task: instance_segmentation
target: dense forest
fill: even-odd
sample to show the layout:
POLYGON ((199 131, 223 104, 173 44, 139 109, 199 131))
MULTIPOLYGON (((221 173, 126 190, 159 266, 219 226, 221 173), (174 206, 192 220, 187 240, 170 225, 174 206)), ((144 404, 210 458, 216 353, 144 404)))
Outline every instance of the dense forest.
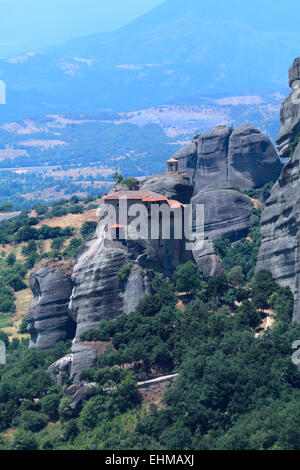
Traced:
MULTIPOLYGON (((97 369, 82 370, 80 380, 93 384, 86 395, 81 410, 75 413, 69 407, 71 399, 66 392, 71 383, 65 374, 62 386, 57 386, 47 372, 47 367, 70 350, 71 343, 59 343, 50 351, 28 350, 28 338, 10 340, 2 328, 0 336, 7 346, 7 364, 0 367, 0 449, 299 449, 300 439, 299 423, 300 373, 291 360, 293 341, 300 339, 300 325, 292 324, 293 296, 289 288, 279 287, 268 271, 255 272, 256 257, 260 243, 259 223, 260 209, 253 209, 252 226, 247 238, 233 244, 226 240, 216 241, 216 248, 224 263, 225 273, 213 278, 204 278, 192 262, 179 266, 171 280, 155 274, 151 287, 151 293, 141 301, 135 312, 120 317, 115 321, 103 320, 98 329, 85 332, 81 339, 87 341, 99 341, 107 347, 100 357, 97 369), (178 378, 159 401, 145 404, 137 388, 137 381, 170 373, 179 373, 178 378), (181 309, 178 302, 182 292, 188 293, 181 309), (265 320, 269 315, 273 320, 272 326, 265 329, 265 320)), ((76 238, 70 228, 35 228, 36 220, 24 211, 17 219, 0 226, 1 243, 21 244, 25 260, 22 264, 11 255, 1 259, 1 303, 14 310, 14 290, 21 288, 26 271, 44 257, 76 257, 84 240, 96 229, 93 223, 85 223, 76 238), (51 252, 39 253, 39 243, 46 238, 51 240, 51 252)), ((61 200, 49 207, 36 205, 36 219, 40 222, 50 217, 84 210, 94 204, 91 197, 85 201, 74 198, 71 202, 61 200)), ((120 280, 125 282, 130 272, 130 266, 124 266, 119 273, 120 280)), ((21 329, 26 332, 26 320, 21 329)))

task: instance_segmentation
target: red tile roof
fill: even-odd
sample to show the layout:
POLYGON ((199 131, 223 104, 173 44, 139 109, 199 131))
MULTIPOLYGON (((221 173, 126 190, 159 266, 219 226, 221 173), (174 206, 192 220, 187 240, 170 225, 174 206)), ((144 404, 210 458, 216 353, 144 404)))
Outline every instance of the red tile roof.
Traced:
POLYGON ((135 199, 145 201, 167 201, 167 197, 164 196, 147 190, 139 190, 135 191, 125 190, 123 191, 118 191, 114 193, 108 194, 109 195, 103 197, 103 200, 110 200, 127 199, 131 199, 129 200, 135 199))
POLYGON ((173 209, 181 207, 186 207, 186 205, 176 200, 168 200, 169 207, 173 209))
POLYGON ((122 191, 117 191, 101 198, 105 201, 114 200, 126 199, 131 200, 140 200, 143 202, 167 202, 172 209, 186 206, 180 202, 176 200, 171 200, 164 196, 154 192, 146 190, 141 190, 135 191, 126 190, 122 191))

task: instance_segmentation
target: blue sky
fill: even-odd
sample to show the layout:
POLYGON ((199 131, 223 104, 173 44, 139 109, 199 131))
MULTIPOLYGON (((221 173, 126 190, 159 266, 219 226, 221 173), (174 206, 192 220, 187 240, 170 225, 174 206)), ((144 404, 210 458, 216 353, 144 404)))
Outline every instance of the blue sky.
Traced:
POLYGON ((162 3, 165 0, 0 0, 0 56, 4 57, 23 52, 57 44, 66 40, 90 34, 112 30, 128 23, 152 8, 162 3))

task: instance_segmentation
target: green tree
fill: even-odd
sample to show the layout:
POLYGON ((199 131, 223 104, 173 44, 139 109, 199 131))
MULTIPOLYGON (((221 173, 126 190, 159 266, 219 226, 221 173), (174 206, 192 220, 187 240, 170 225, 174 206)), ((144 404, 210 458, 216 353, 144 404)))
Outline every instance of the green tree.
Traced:
POLYGON ((238 284, 243 284, 245 280, 245 277, 241 266, 235 266, 229 271, 228 275, 228 279, 238 284))
POLYGON ((18 450, 37 450, 38 446, 38 444, 37 440, 33 434, 32 432, 29 432, 23 429, 18 429, 14 435, 13 444, 13 449, 18 450))
POLYGON ((10 253, 6 258, 6 262, 8 266, 12 266, 14 265, 16 261, 16 257, 14 253, 10 253))
POLYGON ((59 414, 60 396, 61 395, 57 394, 50 393, 43 397, 40 401, 42 412, 48 416, 50 420, 55 421, 59 418, 59 414))
POLYGON ((33 411, 27 410, 22 413, 19 419, 19 425, 24 429, 28 431, 37 432, 46 427, 48 423, 48 420, 47 415, 33 411))
POLYGON ((176 290, 180 292, 193 292, 200 287, 202 278, 198 268, 192 261, 188 261, 188 262, 182 265, 178 266, 175 273, 176 283, 176 290))

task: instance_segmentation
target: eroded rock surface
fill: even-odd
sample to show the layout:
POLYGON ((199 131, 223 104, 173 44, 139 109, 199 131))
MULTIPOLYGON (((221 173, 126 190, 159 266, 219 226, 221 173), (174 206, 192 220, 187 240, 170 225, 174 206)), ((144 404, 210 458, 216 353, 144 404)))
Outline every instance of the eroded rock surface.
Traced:
POLYGON ((276 140, 280 157, 283 158, 291 158, 295 149, 297 139, 300 135, 300 105, 299 107, 300 99, 300 58, 296 58, 289 71, 289 84, 293 91, 290 94, 283 103, 281 108, 280 115, 281 127, 280 132, 276 140))
POLYGON ((72 284, 71 275, 72 267, 71 263, 47 262, 30 275, 30 287, 34 293, 34 298, 27 315, 28 325, 28 330, 31 336, 30 347, 41 349, 49 349, 59 341, 64 341, 74 337, 75 325, 69 314, 68 307, 69 301, 72 291, 72 284))
POLYGON ((187 175, 181 174, 164 174, 162 175, 157 175, 148 178, 142 183, 141 188, 143 190, 149 190, 159 194, 163 194, 170 199, 177 200, 184 204, 188 204, 190 201, 193 194, 193 186, 190 181, 187 175))
MULTIPOLYGON (((272 190, 261 219, 261 229, 262 243, 258 257, 257 270, 264 269, 270 270, 279 284, 290 287, 294 294, 295 299, 294 316, 293 320, 300 323, 300 299, 299 295, 300 289, 300 144, 294 146, 296 130, 300 128, 300 104, 296 105, 292 101, 294 90, 283 104, 281 112, 281 121, 282 127, 277 142, 282 156, 289 156, 292 152, 292 158, 284 167, 278 180, 272 190)), ((300 77, 300 59, 296 59, 290 71, 290 85, 294 87, 300 77)))
POLYGON ((250 224, 250 218, 253 207, 253 203, 249 197, 237 191, 229 189, 219 189, 200 192, 192 198, 192 204, 200 204, 204 205, 204 224, 205 236, 210 240, 224 239, 227 238, 234 241, 239 239, 247 234, 250 224))
POLYGON ((275 149, 270 140, 257 129, 251 125, 244 125, 234 129, 220 126, 210 131, 197 136, 191 144, 177 152, 174 156, 179 162, 179 172, 186 172, 194 186, 194 195, 205 190, 214 189, 227 189, 238 187, 243 190, 262 187, 266 183, 272 180, 276 181, 280 173, 281 164, 275 149))

